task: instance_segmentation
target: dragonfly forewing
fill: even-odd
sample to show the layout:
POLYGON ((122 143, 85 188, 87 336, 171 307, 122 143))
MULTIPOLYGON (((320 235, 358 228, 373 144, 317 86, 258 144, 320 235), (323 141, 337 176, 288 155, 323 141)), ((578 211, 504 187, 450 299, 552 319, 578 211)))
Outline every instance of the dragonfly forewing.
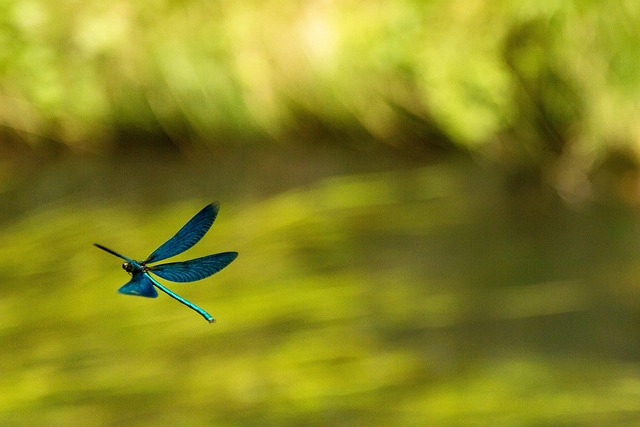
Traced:
POLYGON ((199 212, 188 222, 171 238, 164 243, 151 254, 144 263, 150 263, 160 261, 172 257, 185 251, 197 243, 208 231, 216 218, 219 208, 219 202, 215 202, 206 206, 199 212))
POLYGON ((94 244, 95 246, 107 252, 120 258, 125 260, 131 264, 136 266, 139 267, 140 265, 138 262, 116 252, 99 244, 95 243, 94 244))

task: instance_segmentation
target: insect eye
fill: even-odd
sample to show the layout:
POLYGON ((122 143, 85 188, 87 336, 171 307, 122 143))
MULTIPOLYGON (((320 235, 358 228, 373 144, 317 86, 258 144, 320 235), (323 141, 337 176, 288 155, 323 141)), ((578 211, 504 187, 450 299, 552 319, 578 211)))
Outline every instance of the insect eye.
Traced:
POLYGON ((125 271, 130 272, 131 272, 131 264, 129 262, 125 261, 124 263, 123 261, 122 267, 125 271))

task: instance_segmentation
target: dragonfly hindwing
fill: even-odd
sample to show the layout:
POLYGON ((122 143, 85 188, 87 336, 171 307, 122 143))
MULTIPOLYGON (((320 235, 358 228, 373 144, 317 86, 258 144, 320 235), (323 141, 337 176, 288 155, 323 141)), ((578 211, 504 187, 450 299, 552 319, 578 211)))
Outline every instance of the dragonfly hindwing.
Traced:
POLYGON ((175 282, 189 282, 203 279, 221 270, 233 261, 238 256, 237 252, 225 252, 194 259, 189 261, 170 263, 149 267, 150 271, 162 278, 168 280, 175 282))
POLYGON ((150 279, 147 277, 146 273, 139 271, 135 271, 133 275, 132 279, 118 290, 118 292, 123 294, 147 297, 154 298, 158 296, 158 294, 150 279))

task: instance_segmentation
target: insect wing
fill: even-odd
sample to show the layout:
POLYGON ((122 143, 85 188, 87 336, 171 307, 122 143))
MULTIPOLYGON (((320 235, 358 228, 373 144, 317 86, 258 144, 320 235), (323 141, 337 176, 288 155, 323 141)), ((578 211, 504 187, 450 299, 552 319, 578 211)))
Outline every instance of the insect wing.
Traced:
POLYGON ((185 251, 197 243, 206 233, 210 228, 216 218, 219 208, 219 203, 215 202, 206 206, 199 212, 176 233, 173 237, 168 240, 152 253, 144 263, 151 263, 166 259, 174 256, 185 251))
POLYGON ((94 244, 95 246, 109 253, 127 261, 128 262, 134 265, 138 265, 139 264, 135 261, 112 250, 105 247, 99 244, 95 243, 94 244))
POLYGON ((200 280, 212 275, 221 270, 237 258, 238 252, 225 252, 194 259, 188 261, 163 264, 148 268, 149 270, 164 279, 175 282, 188 282, 200 280))
POLYGON ((123 294, 147 297, 154 298, 158 296, 158 294, 156 290, 148 276, 144 273, 139 271, 135 271, 131 280, 120 288, 118 292, 123 294))

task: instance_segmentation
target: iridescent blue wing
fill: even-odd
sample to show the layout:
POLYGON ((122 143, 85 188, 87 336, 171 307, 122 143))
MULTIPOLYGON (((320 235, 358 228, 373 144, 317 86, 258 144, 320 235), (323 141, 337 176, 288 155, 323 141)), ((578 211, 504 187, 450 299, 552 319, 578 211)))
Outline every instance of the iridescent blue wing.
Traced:
POLYGON ((237 258, 238 252, 226 252, 207 256, 183 262, 170 263, 149 267, 149 271, 154 273, 164 279, 175 282, 189 282, 203 279, 221 270, 237 258))
POLYGON ((150 255, 144 263, 151 263, 166 259, 174 256, 185 251, 197 243, 206 233, 210 228, 216 218, 219 208, 219 201, 206 206, 188 222, 171 238, 163 244, 150 255))
POLYGON ((132 264, 137 266, 138 264, 137 262, 131 259, 101 245, 96 243, 94 243, 95 246, 111 254, 121 258, 132 264))
POLYGON ((135 271, 133 274, 132 279, 118 290, 118 292, 123 294, 147 297, 154 298, 158 296, 158 294, 150 279, 147 274, 140 271, 135 271))

